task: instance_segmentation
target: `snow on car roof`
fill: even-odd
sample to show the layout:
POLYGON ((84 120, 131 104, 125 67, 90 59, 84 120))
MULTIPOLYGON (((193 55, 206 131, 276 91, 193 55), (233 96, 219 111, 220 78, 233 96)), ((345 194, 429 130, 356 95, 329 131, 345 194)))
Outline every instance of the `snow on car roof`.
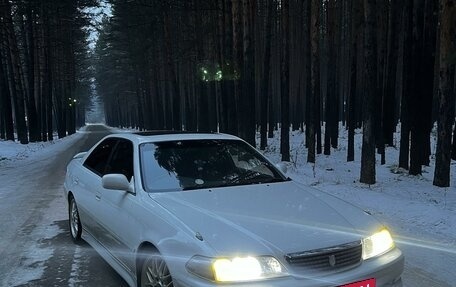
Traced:
POLYGON ((138 143, 151 142, 156 142, 174 140, 187 140, 210 139, 238 140, 241 140, 237 137, 232 135, 220 133, 205 133, 199 132, 179 131, 175 131, 163 130, 161 131, 147 131, 128 133, 118 133, 109 135, 109 137, 121 137, 126 138, 138 143))
POLYGON ((151 136, 160 135, 179 134, 203 134, 198 132, 182 131, 164 130, 152 130, 150 131, 146 131, 134 132, 133 134, 139 135, 142 136, 151 136))

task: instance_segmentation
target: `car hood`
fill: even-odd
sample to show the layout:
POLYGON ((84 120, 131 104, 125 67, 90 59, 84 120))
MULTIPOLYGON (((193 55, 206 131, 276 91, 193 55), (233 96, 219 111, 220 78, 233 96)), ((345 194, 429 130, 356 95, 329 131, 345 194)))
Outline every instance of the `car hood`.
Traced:
POLYGON ((274 253, 282 254, 338 245, 361 239, 363 235, 373 232, 380 227, 379 223, 369 215, 357 208, 339 199, 318 190, 290 181, 279 183, 229 187, 192 191, 150 194, 150 197, 170 212, 195 233, 199 233, 205 242, 210 245, 218 255, 227 256, 235 254, 249 254, 264 255, 274 253))

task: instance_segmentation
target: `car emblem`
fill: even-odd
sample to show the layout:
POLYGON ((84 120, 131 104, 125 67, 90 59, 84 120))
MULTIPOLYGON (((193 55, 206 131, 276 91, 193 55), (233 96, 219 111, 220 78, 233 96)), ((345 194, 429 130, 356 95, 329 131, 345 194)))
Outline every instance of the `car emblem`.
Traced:
POLYGON ((336 260, 335 255, 330 255, 329 258, 329 263, 331 267, 334 267, 336 264, 336 260))

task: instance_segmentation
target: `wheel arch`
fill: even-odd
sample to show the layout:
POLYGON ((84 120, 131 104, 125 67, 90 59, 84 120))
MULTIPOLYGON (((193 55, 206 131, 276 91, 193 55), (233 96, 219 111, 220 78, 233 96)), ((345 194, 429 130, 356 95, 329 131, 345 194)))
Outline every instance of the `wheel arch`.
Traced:
POLYGON ((69 203, 72 197, 73 199, 74 197, 73 192, 72 191, 68 191, 67 194, 67 202, 69 203))
POLYGON ((73 193, 69 190, 66 196, 67 197, 68 209, 68 222, 70 230, 70 234, 72 239, 75 244, 79 244, 82 239, 82 224, 80 218, 79 211, 77 207, 76 199, 74 197, 73 193), (76 207, 77 217, 77 229, 75 234, 73 228, 72 209, 72 201, 76 207))
POLYGON ((145 241, 140 244, 137 250, 135 258, 136 268, 136 276, 137 286, 140 286, 141 282, 141 272, 143 261, 145 260, 145 256, 143 255, 149 254, 152 252, 160 253, 157 247, 152 243, 148 241, 145 241))

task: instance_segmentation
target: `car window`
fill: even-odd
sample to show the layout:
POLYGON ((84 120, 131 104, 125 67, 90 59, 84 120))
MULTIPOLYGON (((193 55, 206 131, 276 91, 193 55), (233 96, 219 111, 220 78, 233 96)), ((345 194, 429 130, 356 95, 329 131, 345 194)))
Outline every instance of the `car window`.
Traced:
POLYGON ((131 141, 124 139, 120 139, 115 147, 111 158, 106 168, 105 172, 106 174, 113 173, 124 174, 130 182, 133 175, 133 145, 131 141))
POLYGON ((106 166, 115 145, 118 139, 114 138, 108 138, 100 143, 92 152, 89 156, 84 163, 84 166, 100 176, 103 176, 105 173, 106 166))
POLYGON ((143 185, 147 191, 159 192, 207 188, 275 182, 286 180, 261 154, 242 141, 234 140, 182 140, 143 144, 140 148, 143 185))

